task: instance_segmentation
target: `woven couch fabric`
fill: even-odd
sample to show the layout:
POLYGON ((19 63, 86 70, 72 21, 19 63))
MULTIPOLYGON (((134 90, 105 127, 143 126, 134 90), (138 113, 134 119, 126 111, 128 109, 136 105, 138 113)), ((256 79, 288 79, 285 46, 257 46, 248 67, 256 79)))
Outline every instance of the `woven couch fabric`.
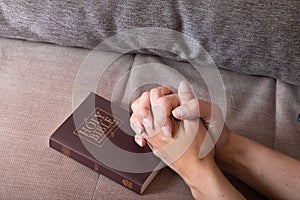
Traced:
MULTIPOLYGON (((74 81, 80 66, 89 51, 84 49, 64 47, 49 44, 28 42, 8 39, 0 39, 0 146, 0 161, 2 170, 0 172, 0 199, 125 199, 187 199, 192 199, 191 193, 180 177, 168 168, 163 169, 154 180, 146 191, 144 195, 140 196, 130 191, 48 147, 48 140, 53 131, 67 118, 72 111, 72 100, 74 81)), ((226 121, 231 128, 240 134, 299 159, 300 153, 300 128, 297 116, 300 109, 300 88, 269 78, 239 74, 225 70, 221 70, 226 89, 227 106, 226 121)), ((129 102, 133 97, 132 95, 136 79, 143 78, 139 74, 135 74, 133 69, 145 63, 158 63, 167 65, 187 76, 199 95, 205 99, 209 98, 203 82, 194 72, 190 65, 155 56, 137 55, 124 55, 109 66, 108 70, 103 74, 97 87, 97 93, 110 100, 116 83, 125 73, 124 90, 121 94, 120 103, 129 102)), ((136 96, 147 89, 147 85, 133 92, 136 96)), ((243 186, 241 190, 245 195, 249 190, 243 186)), ((86 87, 82 84, 77 87, 86 87)), ((165 78, 163 74, 161 78, 165 78)))
MULTIPOLYGON (((107 38, 123 31, 139 27, 160 27, 172 29, 186 34, 198 40, 214 59, 218 67, 240 72, 276 78, 295 85, 300 85, 300 55, 299 51, 300 39, 300 3, 296 0, 291 0, 282 2, 273 0, 262 2, 258 0, 245 1, 239 0, 229 2, 220 0, 213 1, 201 0, 175 1, 171 0, 163 1, 154 0, 142 2, 135 0, 124 1, 106 0, 101 1, 91 0, 65 1, 56 0, 52 1, 11 0, 1 0, 0 5, 0 36, 55 43, 68 46, 74 46, 88 48, 92 48, 107 38)), ((160 51, 152 50, 153 54, 171 56, 160 51)))
MULTIPOLYGON (((49 138, 53 131, 72 113, 72 96, 74 82, 78 69, 89 51, 77 48, 70 48, 40 43, 25 42, 20 40, 14 40, 0 39, 0 120, 0 161, 2 170, 0 172, 0 199, 64 199, 68 200, 80 199, 84 200, 97 199, 135 199, 188 199, 192 198, 190 191, 183 181, 171 170, 167 168, 162 170, 149 187, 143 196, 138 195, 114 182, 50 148, 48 144, 49 138)), ((109 100, 114 83, 124 70, 129 70, 133 61, 133 55, 125 55, 110 66, 101 79, 105 84, 104 88, 100 81, 97 92, 109 100), (110 81, 111 85, 106 83, 110 81)))

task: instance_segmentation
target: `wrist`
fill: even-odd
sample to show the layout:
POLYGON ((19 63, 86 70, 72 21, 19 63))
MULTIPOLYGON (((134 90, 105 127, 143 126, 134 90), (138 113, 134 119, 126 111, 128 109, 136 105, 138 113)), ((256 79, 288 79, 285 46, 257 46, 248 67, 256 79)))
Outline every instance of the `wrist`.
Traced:
POLYGON ((223 144, 222 147, 216 147, 216 155, 215 153, 216 162, 221 169, 229 170, 235 166, 237 153, 235 152, 239 152, 239 140, 238 142, 239 137, 238 135, 231 131, 228 131, 228 138, 226 142, 226 143, 223 144))
POLYGON ((190 189, 194 198, 197 199, 211 199, 212 188, 216 189, 216 183, 219 179, 217 178, 218 174, 217 175, 218 168, 214 160, 206 160, 204 159, 200 160, 200 158, 197 162, 192 165, 194 167, 190 167, 188 170, 187 169, 185 174, 181 176, 190 189))
POLYGON ((199 163, 200 164, 195 166, 199 166, 192 171, 193 170, 191 170, 188 175, 183 178, 184 180, 191 189, 194 188, 200 188, 204 187, 209 179, 214 179, 216 172, 218 169, 217 165, 216 165, 215 161, 204 164, 199 162, 199 163))
POLYGON ((215 162, 214 159, 209 159, 203 158, 205 159, 199 159, 191 165, 185 170, 185 172, 180 174, 181 176, 189 187, 192 188, 201 186, 202 183, 206 184, 204 180, 209 178, 210 175, 214 174, 216 170, 218 167, 215 162))
POLYGON ((189 187, 195 199, 244 199, 242 195, 233 187, 220 170, 215 162, 209 162, 203 169, 203 163, 200 163, 199 169, 193 173, 190 173, 191 176, 184 178, 185 181, 189 187))

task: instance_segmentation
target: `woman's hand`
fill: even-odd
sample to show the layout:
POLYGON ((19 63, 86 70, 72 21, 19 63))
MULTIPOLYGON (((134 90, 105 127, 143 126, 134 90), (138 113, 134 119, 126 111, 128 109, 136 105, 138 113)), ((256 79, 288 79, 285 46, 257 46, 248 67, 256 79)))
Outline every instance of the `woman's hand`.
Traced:
MULTIPOLYGON (((181 118, 181 121, 175 120, 172 116, 172 111, 180 105, 180 101, 183 105, 193 100, 194 96, 190 87, 186 82, 181 82, 179 89, 179 95, 172 94, 171 89, 165 86, 153 89, 149 92, 146 92, 132 104, 133 114, 131 118, 131 123, 134 130, 136 130, 137 134, 135 138, 138 144, 142 146, 146 144, 146 140, 153 151, 153 152, 178 173, 183 176, 186 176, 186 163, 190 163, 192 165, 200 164, 201 161, 205 169, 207 166, 214 162, 214 151, 212 141, 208 132, 205 126, 198 116, 190 117, 188 121, 181 118), (205 137, 211 147, 209 155, 200 160, 199 157, 199 153, 205 137)), ((178 108, 174 114, 182 114, 178 108)), ((197 170, 201 170, 200 166, 197 170)))
POLYGON ((191 189, 193 195, 196 199, 201 198, 217 199, 224 198, 243 198, 226 179, 220 171, 217 166, 214 159, 215 152, 213 139, 207 130, 216 131, 221 127, 214 123, 220 118, 215 119, 211 117, 210 105, 195 99, 191 89, 186 82, 181 82, 178 95, 171 92, 171 89, 165 86, 153 89, 149 92, 146 92, 132 104, 133 114, 131 118, 131 125, 136 133, 135 140, 140 146, 144 146, 147 142, 152 149, 154 153, 182 177, 191 189), (204 124, 200 116, 205 115, 204 124), (203 104, 205 109, 198 108, 203 104), (212 128, 209 127, 210 123, 214 125, 212 128))
MULTIPOLYGON (((229 137, 231 133, 230 129, 226 125, 223 118, 221 110, 218 106, 204 101, 200 99, 192 99, 183 103, 178 107, 172 111, 174 117, 180 120, 192 120, 196 118, 201 118, 205 125, 213 141, 213 144, 207 144, 206 149, 202 149, 204 157, 215 145, 215 153, 217 158, 224 150, 228 145, 229 137)), ((209 140, 203 142, 209 143, 209 140)))

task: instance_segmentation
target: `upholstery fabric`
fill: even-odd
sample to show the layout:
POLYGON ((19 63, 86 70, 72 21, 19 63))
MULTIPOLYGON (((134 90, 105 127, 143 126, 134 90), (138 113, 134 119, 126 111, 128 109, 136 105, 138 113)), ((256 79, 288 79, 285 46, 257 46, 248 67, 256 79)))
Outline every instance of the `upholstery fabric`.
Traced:
MULTIPOLYGON (((213 0, 191 0, 185 1, 175 0, 157 1, 159 0, 144 1, 130 0, 126 1, 106 0, 99 1, 93 0, 63 1, 57 0, 51 1, 11 0, 1 0, 0 5, 0 36, 5 37, 20 38, 29 40, 49 42, 69 46, 92 48, 109 37, 117 33, 139 27, 162 27, 178 31, 198 40, 213 58, 218 67, 239 72, 276 78, 295 85, 300 85, 300 33, 300 7, 298 0, 279 1, 273 0, 263 2, 258 0, 243 1, 239 0, 231 1, 213 0)), ((168 57, 172 56, 153 49, 151 53, 168 57)), ((182 59, 178 55, 176 59, 182 59)))
MULTIPOLYGON (((190 191, 180 177, 168 168, 163 169, 149 186, 144 195, 140 196, 130 191, 48 147, 48 140, 53 131, 63 122, 72 111, 72 103, 73 89, 76 76, 81 65, 89 51, 84 49, 65 47, 42 43, 38 43, 7 39, 0 39, 0 147, 0 161, 2 170, 0 172, 0 199, 144 199, 193 199, 190 191)), ((238 133, 296 158, 300 160, 300 128, 297 116, 300 109, 300 87, 291 85, 271 78, 240 74, 225 70, 220 70, 225 85, 227 104, 226 121, 229 126, 238 133)), ((170 59, 144 55, 131 55, 127 54, 112 63, 102 76, 97 87, 97 93, 110 100, 112 99, 114 89, 121 76, 125 76, 124 81, 119 84, 124 86, 119 95, 119 102, 123 107, 144 91, 153 86, 145 85, 136 89, 135 85, 138 79, 143 79, 142 74, 135 74, 134 69, 146 63, 159 63, 178 71, 189 79, 195 89, 196 93, 205 99, 209 100, 205 84, 193 70, 190 64, 178 62, 170 59)), ((241 186, 240 190, 247 196, 249 188, 241 186)), ((159 78, 173 78, 166 75, 160 74, 159 78)), ((77 87, 85 87, 87 83, 83 83, 77 87)), ((257 195, 254 199, 260 199, 257 195)))

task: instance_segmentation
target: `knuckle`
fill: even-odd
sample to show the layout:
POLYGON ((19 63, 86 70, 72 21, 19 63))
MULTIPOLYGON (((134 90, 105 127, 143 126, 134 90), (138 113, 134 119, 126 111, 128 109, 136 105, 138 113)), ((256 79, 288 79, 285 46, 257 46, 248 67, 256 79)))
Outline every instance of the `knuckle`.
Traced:
POLYGON ((135 117, 133 113, 130 118, 130 121, 131 123, 135 121, 135 117))
POLYGON ((138 122, 138 118, 135 113, 131 115, 130 119, 130 123, 134 123, 138 122))
POLYGON ((146 98, 149 94, 149 92, 147 91, 145 92, 143 92, 141 96, 141 98, 146 98))
POLYGON ((139 100, 135 100, 131 105, 131 108, 133 112, 136 112, 136 110, 138 102, 137 101, 139 100))
POLYGON ((165 105, 169 103, 167 98, 165 97, 160 97, 159 99, 158 97, 157 104, 161 105, 165 105))
POLYGON ((167 88, 173 93, 177 93, 177 89, 171 85, 166 85, 167 88))
POLYGON ((159 93, 159 89, 158 88, 154 88, 150 90, 150 96, 155 97, 156 95, 157 97, 159 93))
POLYGON ((194 97, 193 93, 189 92, 180 92, 180 96, 188 100, 191 99, 195 98, 194 97))
POLYGON ((139 109, 136 114, 137 115, 137 119, 138 118, 141 120, 146 117, 148 116, 148 112, 144 109, 139 109))
POLYGON ((147 115, 145 111, 139 111, 137 115, 137 117, 141 122, 145 117, 146 119, 147 115))
POLYGON ((199 106, 199 100, 194 98, 195 99, 190 100, 190 104, 199 106))

